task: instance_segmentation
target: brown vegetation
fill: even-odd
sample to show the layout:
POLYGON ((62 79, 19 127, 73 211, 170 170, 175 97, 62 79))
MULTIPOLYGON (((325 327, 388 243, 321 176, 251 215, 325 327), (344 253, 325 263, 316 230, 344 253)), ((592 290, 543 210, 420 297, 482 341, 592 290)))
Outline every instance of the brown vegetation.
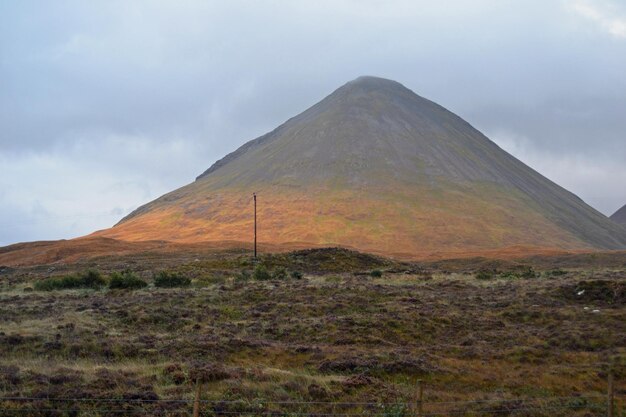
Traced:
MULTIPOLYGON (((475 260, 415 264, 401 263, 345 250, 310 250, 264 256, 262 262, 270 273, 280 268, 305 273, 302 279, 250 280, 253 265, 248 256, 236 251, 169 260, 154 254, 132 257, 107 257, 73 265, 12 268, 0 271, 0 395, 40 398, 39 407, 49 406, 57 398, 132 398, 139 402, 113 405, 175 412, 182 404, 149 402, 155 399, 192 399, 194 382, 204 382, 203 398, 214 401, 212 411, 232 411, 251 404, 264 404, 264 411, 284 411, 274 401, 398 403, 411 401, 416 379, 425 380, 427 403, 490 399, 489 412, 474 415, 501 415, 515 398, 540 397, 549 405, 552 397, 584 397, 605 392, 607 363, 626 351, 626 269, 606 266, 556 269, 544 258, 544 265, 504 261, 490 263, 490 279, 476 279, 476 271, 487 266, 475 260), (190 288, 126 290, 88 289, 44 292, 32 291, 33 283, 46 277, 71 273, 97 266, 104 274, 128 268, 150 283, 156 271, 167 270, 192 278, 190 288), (382 270, 382 277, 371 277, 372 270, 382 270)), ((588 415, 597 402, 580 410, 511 415, 557 416, 588 415)), ((618 368, 618 395, 625 393, 623 368, 618 368)), ((81 409, 113 406, 84 402, 72 405, 81 409)), ((309 411, 324 411, 324 404, 307 406, 309 411)), ((484 409, 476 405, 465 405, 463 410, 484 409)), ((11 408, 34 406, 12 402, 11 408)), ((453 403, 443 411, 459 411, 453 403)), ((350 411, 368 411, 355 405, 350 411)))

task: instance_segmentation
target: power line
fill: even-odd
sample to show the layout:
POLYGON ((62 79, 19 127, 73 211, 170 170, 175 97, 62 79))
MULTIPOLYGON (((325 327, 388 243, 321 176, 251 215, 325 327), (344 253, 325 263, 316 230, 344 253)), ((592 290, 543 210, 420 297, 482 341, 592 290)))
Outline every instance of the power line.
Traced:
MULTIPOLYGON (((261 404, 284 405, 325 405, 367 406, 396 405, 411 405, 415 402, 336 402, 314 401, 284 401, 246 400, 243 399, 239 400, 198 400, 206 404, 261 404)), ((77 398, 55 397, 46 398, 38 397, 0 397, 0 401, 27 401, 90 402, 112 402, 165 403, 191 403, 195 399, 148 399, 126 398, 77 398)), ((522 402, 553 401, 574 400, 580 400, 600 398, 605 398, 601 393, 582 396, 552 397, 528 397, 524 398, 471 400, 432 402, 429 401, 428 405, 448 405, 499 402, 499 403, 522 402)))

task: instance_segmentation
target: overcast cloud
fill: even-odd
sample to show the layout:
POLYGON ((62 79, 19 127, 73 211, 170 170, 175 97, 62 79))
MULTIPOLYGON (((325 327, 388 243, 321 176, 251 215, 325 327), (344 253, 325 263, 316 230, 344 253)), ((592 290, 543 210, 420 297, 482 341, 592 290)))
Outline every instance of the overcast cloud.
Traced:
POLYGON ((112 225, 135 207, 189 182, 219 158, 312 105, 344 83, 362 74, 391 78, 460 115, 508 151, 609 216, 626 202, 626 8, 620 0, 562 0, 373 1, 127 1, 0 1, 0 245, 32 240, 70 238, 112 225))

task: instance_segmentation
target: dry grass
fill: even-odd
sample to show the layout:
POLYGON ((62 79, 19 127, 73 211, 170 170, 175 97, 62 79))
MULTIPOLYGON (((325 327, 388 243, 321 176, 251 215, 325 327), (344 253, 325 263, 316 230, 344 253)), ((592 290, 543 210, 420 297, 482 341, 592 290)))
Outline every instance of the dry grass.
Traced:
MULTIPOLYGON (((461 254, 468 251, 489 250, 517 245, 533 247, 540 241, 545 248, 534 248, 553 251, 557 248, 588 249, 593 248, 572 234, 558 227, 539 211, 530 207, 524 198, 507 190, 485 186, 484 194, 455 190, 433 190, 397 184, 394 186, 360 192, 329 187, 299 190, 272 187, 262 190, 258 210, 260 242, 279 247, 299 244, 309 247, 323 245, 338 245, 389 256, 409 258, 461 254)), ((191 193, 174 204, 166 205, 132 218, 112 228, 98 232, 93 235, 129 241, 144 241, 164 239, 184 243, 199 243, 205 241, 249 241, 253 225, 252 207, 248 198, 254 190, 214 190, 219 196, 219 202, 196 198, 203 192, 191 193)), ((201 187, 195 183, 189 187, 201 187)))

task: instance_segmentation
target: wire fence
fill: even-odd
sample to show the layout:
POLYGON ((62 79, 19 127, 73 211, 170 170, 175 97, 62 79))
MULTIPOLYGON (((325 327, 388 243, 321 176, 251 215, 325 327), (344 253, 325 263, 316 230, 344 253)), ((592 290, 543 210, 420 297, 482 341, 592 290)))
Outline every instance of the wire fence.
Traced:
POLYGON ((27 397, 0 397, 0 415, 5 416, 16 415, 38 417, 42 416, 51 417, 100 417, 126 415, 140 415, 181 417, 202 416, 329 417, 452 417, 463 416, 474 417, 497 416, 567 416, 578 415, 588 417, 604 416, 619 417, 626 417, 622 406, 624 397, 615 397, 613 414, 609 414, 609 407, 606 395, 598 394, 581 396, 549 397, 468 400, 464 401, 419 402, 334 402, 312 401, 212 400, 196 398, 184 399, 93 398, 49 398, 27 397))
POLYGON ((607 390, 603 393, 597 392, 567 396, 505 397, 502 392, 484 393, 487 398, 463 400, 440 401, 423 397, 423 381, 417 380, 415 394, 410 400, 369 402, 363 401, 305 401, 297 400, 275 401, 260 399, 203 399, 203 384, 199 378, 188 398, 143 398, 60 396, 44 396, 8 395, 0 396, 0 416, 59 417, 110 417, 124 415, 178 417, 235 417, 239 416, 278 417, 484 417, 514 416, 519 417, 626 417, 624 389, 616 392, 614 381, 616 365, 606 363, 607 377, 607 390))

